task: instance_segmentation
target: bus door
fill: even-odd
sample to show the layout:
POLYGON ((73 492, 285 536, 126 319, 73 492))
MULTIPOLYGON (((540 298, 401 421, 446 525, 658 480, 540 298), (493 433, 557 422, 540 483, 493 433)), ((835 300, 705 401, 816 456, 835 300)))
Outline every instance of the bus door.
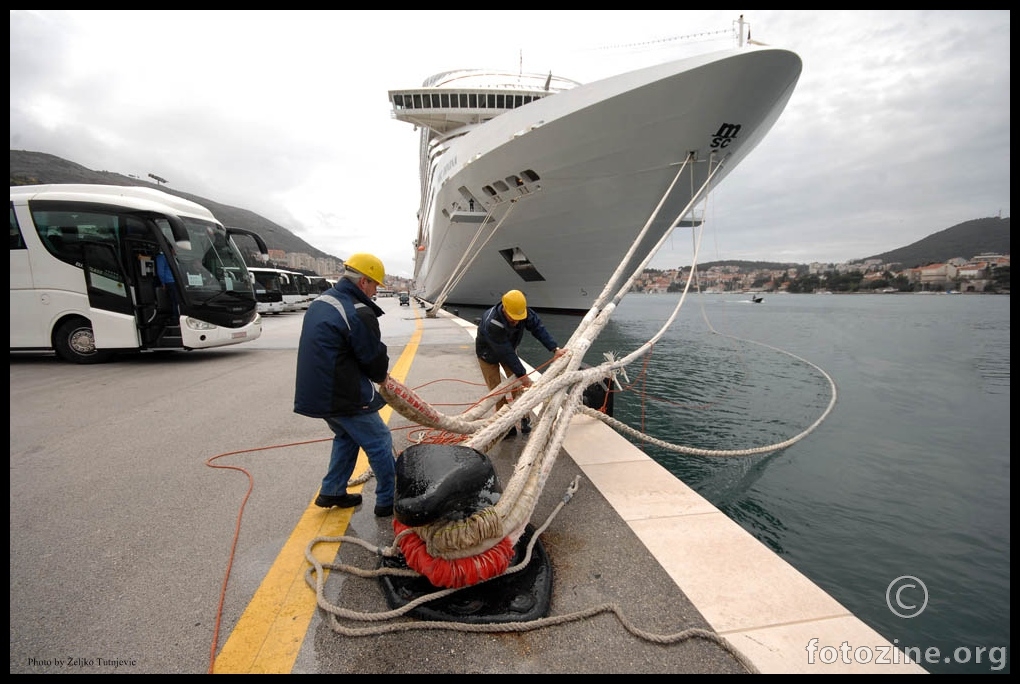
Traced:
POLYGON ((172 335, 179 338, 179 319, 174 303, 179 297, 173 276, 160 278, 159 271, 160 259, 166 265, 168 260, 161 256, 160 246, 147 236, 136 230, 124 239, 125 266, 135 305, 135 315, 142 343, 146 347, 162 345, 161 338, 173 329, 172 335))
POLYGON ((134 306, 128 286, 128 280, 112 244, 89 241, 82 241, 81 246, 86 286, 90 308, 90 319, 97 349, 137 349, 140 345, 136 323, 134 306))

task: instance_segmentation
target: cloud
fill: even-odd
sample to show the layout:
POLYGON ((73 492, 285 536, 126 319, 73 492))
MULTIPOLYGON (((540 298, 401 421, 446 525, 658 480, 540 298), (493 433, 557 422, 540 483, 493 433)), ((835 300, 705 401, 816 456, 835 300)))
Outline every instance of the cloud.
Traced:
MULTIPOLYGON (((342 257, 357 251, 376 251, 394 274, 410 276, 418 207, 417 132, 390 116, 386 90, 419 85, 431 74, 455 68, 496 67, 554 73, 585 81, 712 47, 725 47, 739 11, 479 11, 457 16, 463 23, 453 32, 437 30, 432 11, 33 11, 10 12, 10 147, 54 154, 92 168, 145 177, 150 171, 170 180, 170 187, 255 211, 283 225, 323 251, 342 257)), ((748 12, 753 39, 796 51, 804 61, 803 75, 783 115, 756 150, 724 180, 710 200, 702 260, 843 261, 897 248, 963 221, 1010 212, 1010 11, 781 11, 748 12)), ((689 234, 676 234, 652 262, 659 267, 691 263, 689 234)))

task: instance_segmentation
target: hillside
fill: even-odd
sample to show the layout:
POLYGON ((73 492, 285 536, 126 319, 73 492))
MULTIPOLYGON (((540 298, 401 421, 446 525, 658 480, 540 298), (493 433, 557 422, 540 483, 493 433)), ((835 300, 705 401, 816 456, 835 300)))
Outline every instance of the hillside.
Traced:
MULTIPOLYGON (((903 268, 912 268, 945 261, 958 257, 969 259, 980 254, 991 253, 1005 255, 1010 255, 1010 218, 989 217, 965 222, 938 232, 909 245, 876 255, 854 259, 859 262, 876 259, 885 264, 898 264, 903 268)), ((763 269, 775 270, 797 266, 799 264, 787 263, 725 260, 700 264, 700 268, 709 268, 715 266, 735 266, 744 271, 763 269)))
MULTIPOLYGON (((10 150, 10 185, 57 183, 90 183, 149 186, 199 203, 210 209, 225 225, 250 229, 261 235, 269 247, 287 252, 303 252, 316 257, 332 256, 312 246, 285 228, 251 211, 219 203, 209 199, 176 191, 165 186, 110 172, 90 170, 80 165, 49 154, 19 150, 10 150)), ((883 263, 897 263, 904 267, 914 267, 941 262, 957 257, 968 259, 982 253, 1010 254, 1009 218, 990 217, 971 220, 939 231, 915 243, 887 252, 859 259, 878 259, 883 263)), ((772 268, 793 266, 797 264, 776 264, 760 262, 715 262, 701 266, 729 264, 747 268, 772 268)))
POLYGON ((938 232, 910 245, 866 258, 879 260, 883 263, 898 263, 908 268, 943 262, 954 257, 970 258, 980 254, 991 253, 1006 255, 1010 254, 1010 218, 988 217, 965 222, 938 232))

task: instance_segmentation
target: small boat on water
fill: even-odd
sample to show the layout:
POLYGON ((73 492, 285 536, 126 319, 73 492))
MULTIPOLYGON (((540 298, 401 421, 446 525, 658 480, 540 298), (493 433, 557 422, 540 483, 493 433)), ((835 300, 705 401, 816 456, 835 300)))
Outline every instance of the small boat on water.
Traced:
POLYGON ((761 303, 763 300, 763 295, 759 295, 753 294, 751 296, 751 302, 754 303, 761 303))
POLYGON ((420 128, 420 199, 412 293, 432 305, 489 306, 510 289, 521 289, 534 309, 587 312, 630 253, 623 271, 628 276, 646 260, 675 226, 697 224, 696 207, 719 182, 756 147, 781 114, 801 74, 802 60, 789 50, 745 44, 741 19, 739 47, 642 68, 586 84, 553 75, 473 70, 443 72, 428 78, 420 88, 388 91, 393 117, 420 128))

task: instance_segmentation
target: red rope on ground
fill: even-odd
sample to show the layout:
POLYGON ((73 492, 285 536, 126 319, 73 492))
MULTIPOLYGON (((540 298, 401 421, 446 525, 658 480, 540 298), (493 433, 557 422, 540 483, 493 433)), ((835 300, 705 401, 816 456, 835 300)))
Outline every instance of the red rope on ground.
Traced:
POLYGON ((250 472, 243 467, 230 465, 218 465, 213 462, 228 456, 316 443, 332 441, 332 437, 312 440, 279 445, 238 450, 219 454, 206 460, 205 465, 210 468, 232 470, 243 473, 248 479, 248 488, 239 507, 235 523, 234 535, 232 541, 225 573, 221 588, 219 602, 217 607, 210 650, 210 658, 207 674, 214 674, 216 655, 219 634, 228 584, 231 573, 239 538, 244 509, 254 486, 254 481, 250 472))

